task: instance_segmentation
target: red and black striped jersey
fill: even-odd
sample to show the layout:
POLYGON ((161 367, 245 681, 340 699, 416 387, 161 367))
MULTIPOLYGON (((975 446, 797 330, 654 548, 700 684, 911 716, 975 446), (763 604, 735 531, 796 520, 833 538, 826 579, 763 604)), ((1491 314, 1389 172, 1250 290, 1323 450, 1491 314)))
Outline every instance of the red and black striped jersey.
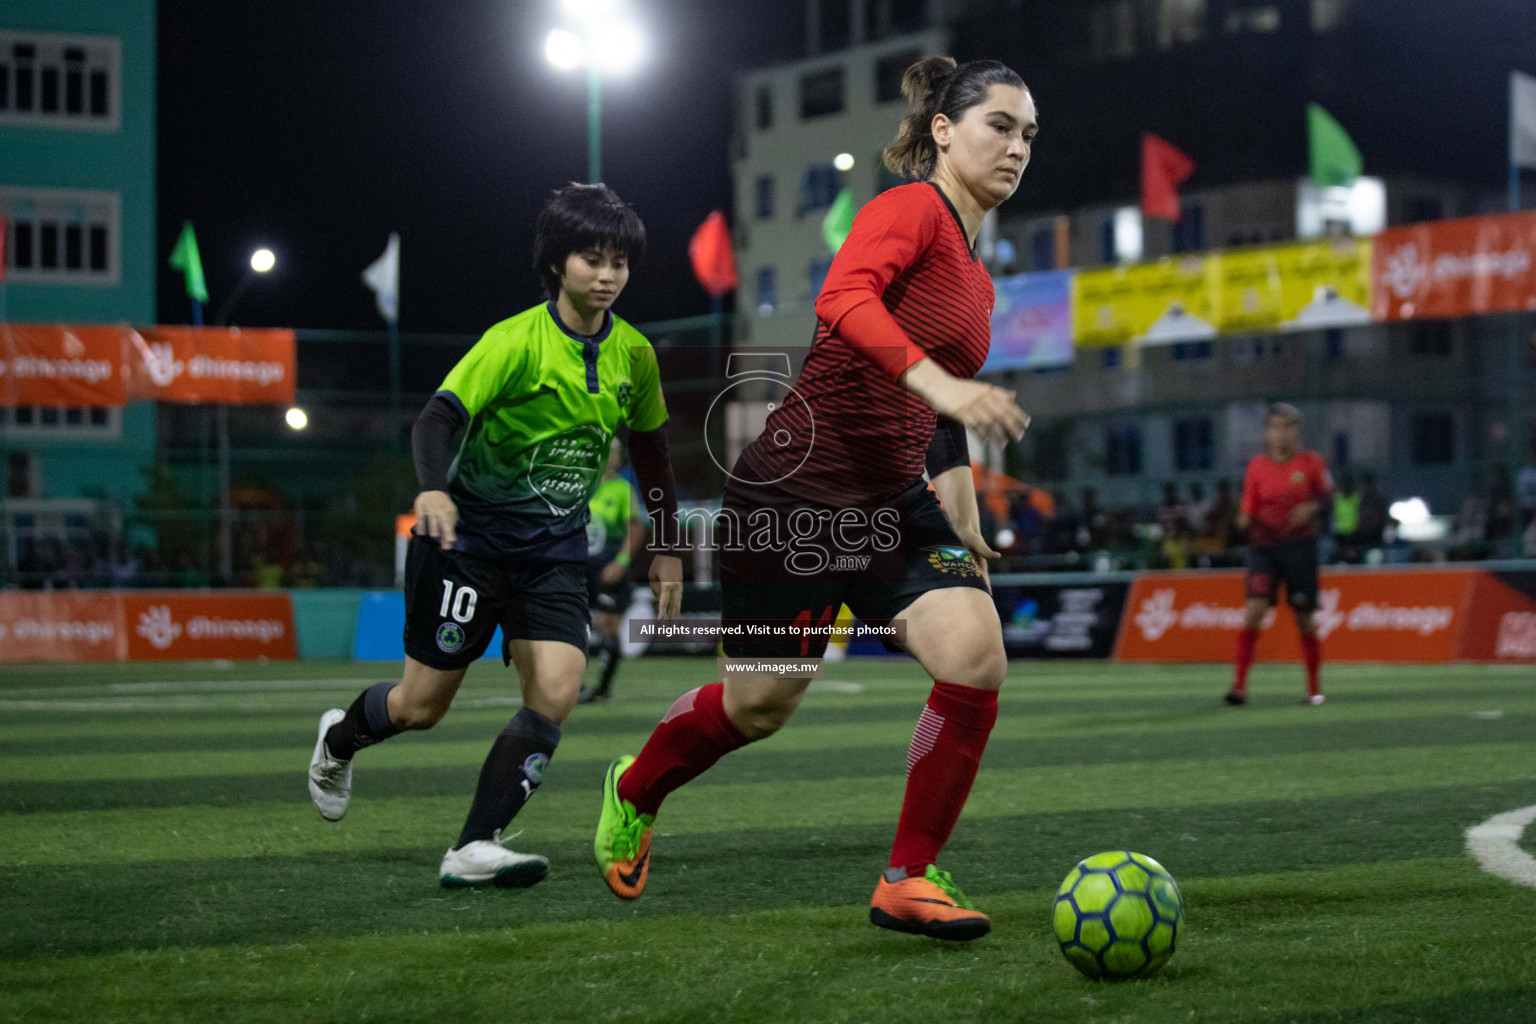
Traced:
POLYGON ((817 327, 812 347, 792 389, 770 414, 762 434, 741 453, 746 474, 797 496, 836 506, 872 504, 897 495, 922 471, 937 417, 930 407, 899 384, 901 374, 925 356, 956 377, 973 378, 988 357, 994 290, 990 276, 968 244, 957 212, 939 189, 928 182, 888 189, 857 214, 847 240, 835 257, 816 303, 817 327))

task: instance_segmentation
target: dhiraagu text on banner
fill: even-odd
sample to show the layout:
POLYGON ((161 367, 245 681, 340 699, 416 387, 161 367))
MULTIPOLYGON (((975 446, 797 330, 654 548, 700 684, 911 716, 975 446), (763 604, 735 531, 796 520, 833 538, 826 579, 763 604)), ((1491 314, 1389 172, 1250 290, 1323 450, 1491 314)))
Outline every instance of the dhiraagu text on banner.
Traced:
POLYGON ((1166 258, 1154 263, 1078 273, 1072 281, 1072 314, 1074 339, 1079 346, 1106 347, 1132 342, 1153 344, 1215 336, 1214 318, 1218 308, 1218 257, 1203 255, 1166 258))
POLYGON ((1073 358, 1071 271, 1046 271, 994 279, 996 298, 991 320, 992 340, 990 352, 982 371, 1062 366, 1071 363, 1073 358))
POLYGON ((1371 289, 1371 244, 1369 240, 1344 238, 1303 243, 1225 250, 1216 259, 1219 284, 1218 309, 1214 323, 1222 333, 1317 329, 1367 323, 1370 319, 1371 289))

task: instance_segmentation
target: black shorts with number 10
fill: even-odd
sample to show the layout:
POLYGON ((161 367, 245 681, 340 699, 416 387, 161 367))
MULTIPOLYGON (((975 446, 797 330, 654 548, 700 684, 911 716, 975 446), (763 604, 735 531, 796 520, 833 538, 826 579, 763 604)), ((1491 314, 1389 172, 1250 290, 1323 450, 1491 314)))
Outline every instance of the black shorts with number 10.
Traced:
MULTIPOLYGON (((465 668, 483 655, 499 625, 505 642, 518 639, 562 641, 585 651, 590 620, 585 563, 571 562, 521 564, 483 559, 457 551, 444 551, 436 541, 414 534, 409 543, 405 576, 406 621, 404 631, 405 654, 439 671, 465 668)), ((501 653, 504 662, 510 662, 510 650, 505 644, 501 653)))

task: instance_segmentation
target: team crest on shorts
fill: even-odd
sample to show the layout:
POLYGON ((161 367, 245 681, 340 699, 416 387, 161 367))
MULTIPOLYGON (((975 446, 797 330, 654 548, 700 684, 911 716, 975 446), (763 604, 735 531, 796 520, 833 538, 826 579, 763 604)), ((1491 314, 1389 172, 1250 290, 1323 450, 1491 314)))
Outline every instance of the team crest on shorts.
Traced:
POLYGON ((954 546, 939 546, 926 549, 930 566, 945 574, 977 578, 981 577, 981 571, 967 548, 954 546))
POLYGON ((460 650, 464 645, 466 638, 465 632, 461 626, 453 622, 443 622, 436 632, 436 644, 444 653, 453 654, 460 650))

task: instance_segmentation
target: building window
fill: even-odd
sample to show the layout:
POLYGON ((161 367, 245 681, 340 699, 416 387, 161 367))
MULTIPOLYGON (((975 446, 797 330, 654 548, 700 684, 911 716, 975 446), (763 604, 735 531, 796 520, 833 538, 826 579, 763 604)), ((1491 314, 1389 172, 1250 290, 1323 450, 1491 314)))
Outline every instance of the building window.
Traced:
POLYGON ((1038 271, 1057 269, 1056 237, 1057 233, 1055 227, 1041 227, 1032 232, 1030 240, 1031 270, 1038 271))
POLYGON ((774 214, 774 178, 770 175, 759 176, 756 182, 756 215, 759 220, 765 220, 771 218, 774 214))
POLYGON ((832 205, 841 186, 841 173, 830 163, 813 165, 806 168, 802 175, 800 205, 799 210, 801 214, 826 208, 832 205))
POLYGON ((16 438, 83 439, 89 438, 114 439, 120 436, 121 424, 121 409, 100 407, 0 406, 0 428, 6 431, 7 436, 16 438))
POLYGON ((1225 29, 1228 34, 1241 34, 1250 33, 1257 34, 1272 33, 1278 31, 1281 22, 1279 8, 1273 5, 1259 7, 1231 10, 1226 17, 1225 29))
POLYGON ((1176 470, 1181 472, 1208 471, 1214 468, 1215 459, 1213 423, 1208 417, 1189 418, 1174 421, 1174 461, 1176 470))
POLYGON ((6 224, 4 251, 6 278, 18 283, 116 286, 119 282, 120 200, 117 192, 0 186, 0 217, 6 224))
POLYGON ((1172 251, 1177 254, 1203 251, 1205 245, 1203 215, 1203 206, 1196 204, 1187 204, 1182 206, 1179 221, 1172 225, 1172 251))
POLYGON ((902 79, 906 69, 922 58, 922 52, 918 50, 909 50, 883 57, 877 60, 875 70, 875 98, 877 103, 893 102, 902 98, 901 87, 902 79))
POLYGON ((1208 339, 1199 341, 1179 342, 1173 343, 1170 347, 1172 360, 1182 362, 1207 360, 1213 357, 1213 343, 1208 339))
POLYGON ((1026 436, 1032 439, 1033 464, 1032 471, 1035 479, 1044 482, 1059 482, 1067 479, 1069 466, 1068 449, 1068 427, 1064 424, 1037 425, 1033 426, 1026 436))
MULTIPOLYGON (((920 31, 928 26, 927 0, 868 0, 865 9, 866 38, 870 41, 876 41, 892 36, 920 31)), ((920 58, 920 54, 909 59, 909 64, 920 58)))
POLYGON ((1106 60, 1128 58, 1134 56, 1136 49, 1136 21, 1134 0, 1116 0, 1096 5, 1091 11, 1091 52, 1095 60, 1106 60))
POLYGON ((1419 320, 1408 323, 1408 346, 1410 354, 1423 357, 1448 358, 1452 353, 1451 322, 1444 320, 1419 320))
POLYGON ((850 45, 852 38, 852 13, 850 0, 819 0, 819 19, 818 23, 820 48, 823 53, 843 49, 850 45))
POLYGON ((800 115, 803 120, 837 113, 844 109, 844 70, 840 66, 804 75, 800 81, 800 115))
POLYGON ((1349 0, 1311 0, 1311 16, 1312 28, 1315 33, 1325 33, 1338 28, 1348 14, 1349 0))
POLYGON ((755 122, 757 130, 765 130, 771 128, 773 124, 773 96, 771 86, 763 85, 758 87, 755 93, 755 122))
POLYGON ((1111 476, 1122 476, 1135 475, 1141 473, 1141 434, 1139 425, 1131 423, 1106 426, 1104 435, 1105 449, 1105 472, 1111 476))
POLYGON ((1421 413, 1412 417, 1410 426, 1412 462, 1417 465, 1444 464, 1454 461, 1454 419, 1450 413, 1421 413))
POLYGON ((810 258, 808 269, 809 282, 811 295, 813 299, 818 296, 824 284, 833 259, 832 254, 819 254, 810 258))
POLYGON ((1103 221, 1101 227, 1101 263, 1109 264, 1117 262, 1116 229, 1114 218, 1110 217, 1103 221))
POLYGON ((1123 360, 1121 347, 1113 346, 1102 349, 1101 354, 1101 368, 1106 370, 1118 368, 1122 365, 1123 360))
POLYGON ((1159 50, 1169 50, 1175 46, 1197 42, 1204 36, 1206 13, 1206 0, 1159 0, 1156 34, 1159 50))
POLYGON ((0 31, 0 124, 105 131, 117 130, 120 123, 119 103, 121 72, 121 45, 118 39, 39 32, 0 31))
POLYGON ((772 267, 762 267, 757 270, 756 281, 757 309, 758 315, 763 316, 772 315, 777 304, 776 285, 776 270, 772 267))

